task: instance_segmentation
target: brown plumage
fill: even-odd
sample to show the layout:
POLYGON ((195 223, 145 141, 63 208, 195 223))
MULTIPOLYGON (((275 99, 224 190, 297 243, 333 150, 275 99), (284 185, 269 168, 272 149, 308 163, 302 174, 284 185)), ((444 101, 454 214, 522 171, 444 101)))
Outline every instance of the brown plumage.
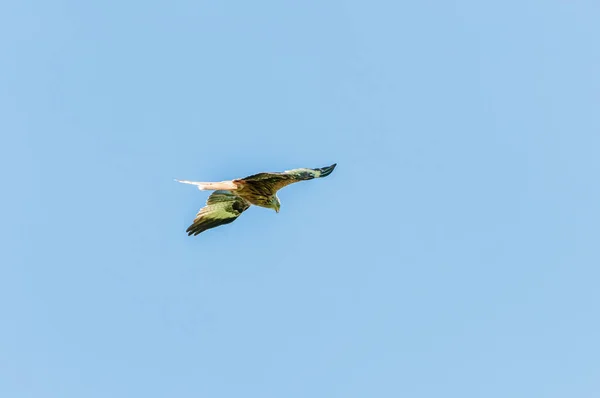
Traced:
POLYGON ((233 222, 244 211, 251 205, 255 205, 267 208, 271 208, 278 212, 280 208, 280 201, 276 194, 278 190, 290 184, 301 181, 328 176, 337 165, 334 164, 330 166, 316 169, 296 169, 283 172, 261 173, 242 178, 229 181, 215 182, 196 182, 184 180, 176 180, 176 181, 197 186, 201 190, 216 190, 209 197, 205 206, 198 213, 192 225, 187 229, 188 235, 196 235, 208 229, 233 222))

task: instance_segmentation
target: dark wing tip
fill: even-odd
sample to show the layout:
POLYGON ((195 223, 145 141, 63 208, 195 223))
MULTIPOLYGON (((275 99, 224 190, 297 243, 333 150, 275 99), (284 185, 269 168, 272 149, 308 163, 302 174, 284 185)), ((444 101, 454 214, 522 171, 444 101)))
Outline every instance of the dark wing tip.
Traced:
POLYGON ((197 224, 191 224, 186 230, 188 236, 192 236, 192 235, 196 236, 200 233, 204 231, 199 228, 198 228, 197 224))
POLYGON ((239 214, 228 219, 207 219, 209 218, 199 219, 195 220, 193 224, 188 227, 186 231, 190 237, 192 235, 196 236, 205 231, 219 226, 231 223, 236 220, 239 214))
POLYGON ((325 177, 332 173, 335 168, 337 165, 337 163, 335 163, 330 166, 321 168, 319 170, 321 173, 319 177, 325 177))

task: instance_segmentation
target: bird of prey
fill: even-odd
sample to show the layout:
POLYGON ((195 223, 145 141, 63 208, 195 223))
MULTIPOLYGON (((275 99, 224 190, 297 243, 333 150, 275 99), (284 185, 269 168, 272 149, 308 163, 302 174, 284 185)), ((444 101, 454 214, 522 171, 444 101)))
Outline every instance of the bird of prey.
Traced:
POLYGON ((230 223, 237 219, 240 215, 252 205, 273 209, 278 213, 280 208, 280 201, 276 194, 278 190, 290 184, 305 180, 309 180, 328 176, 335 169, 336 163, 330 166, 316 169, 302 168, 281 172, 268 172, 256 174, 240 179, 218 182, 198 182, 183 180, 175 180, 181 183, 195 185, 200 190, 214 190, 207 200, 206 205, 197 214, 192 224, 187 229, 188 236, 197 235, 211 228, 230 223))

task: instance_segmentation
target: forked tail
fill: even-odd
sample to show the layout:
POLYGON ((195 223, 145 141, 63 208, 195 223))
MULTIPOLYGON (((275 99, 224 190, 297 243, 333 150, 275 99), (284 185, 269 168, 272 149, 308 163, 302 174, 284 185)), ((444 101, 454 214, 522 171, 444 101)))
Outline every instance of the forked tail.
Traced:
POLYGON ((175 181, 186 184, 195 185, 200 190, 237 190, 237 185, 231 181, 213 182, 197 182, 185 180, 181 180, 175 179, 175 181))

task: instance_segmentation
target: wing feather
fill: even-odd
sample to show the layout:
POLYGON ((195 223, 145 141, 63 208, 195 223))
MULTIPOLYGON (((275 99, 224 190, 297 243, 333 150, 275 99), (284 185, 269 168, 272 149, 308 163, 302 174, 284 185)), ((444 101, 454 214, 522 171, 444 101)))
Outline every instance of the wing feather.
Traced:
POLYGON ((273 172, 261 173, 249 176, 240 180, 247 183, 258 184, 272 191, 271 194, 275 194, 280 189, 290 184, 301 181, 324 177, 328 176, 333 171, 337 164, 326 167, 313 169, 307 168, 302 168, 290 170, 282 172, 273 172))
POLYGON ((231 223, 237 219, 241 213, 247 209, 250 205, 246 200, 228 191, 219 190, 212 193, 207 200, 205 207, 201 208, 193 222, 187 229, 188 236, 197 235, 211 228, 231 223))

